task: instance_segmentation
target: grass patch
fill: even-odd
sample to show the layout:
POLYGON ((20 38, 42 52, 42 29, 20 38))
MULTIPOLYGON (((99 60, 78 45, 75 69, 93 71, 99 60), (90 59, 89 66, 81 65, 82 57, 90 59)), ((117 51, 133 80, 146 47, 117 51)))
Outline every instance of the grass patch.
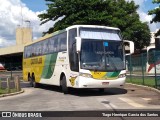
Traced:
POLYGON ((156 86, 155 82, 155 78, 153 77, 144 77, 144 82, 142 77, 137 77, 133 76, 130 78, 131 77, 127 77, 126 82, 131 83, 142 85, 144 85, 154 87, 156 86))
MULTIPOLYGON (((8 90, 9 89, 0 89, 0 95, 4 94, 8 94, 8 90)), ((10 89, 10 92, 9 93, 12 93, 17 92, 16 89, 10 89)))

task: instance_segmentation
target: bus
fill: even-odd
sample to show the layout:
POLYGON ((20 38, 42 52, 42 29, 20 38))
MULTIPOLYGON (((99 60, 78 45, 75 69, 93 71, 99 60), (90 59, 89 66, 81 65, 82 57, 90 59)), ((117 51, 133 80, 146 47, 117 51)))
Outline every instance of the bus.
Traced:
POLYGON ((158 73, 160 73, 160 51, 159 51, 154 47, 156 46, 148 46, 147 49, 147 58, 146 69, 146 73, 151 74, 155 74, 155 72, 158 73), (155 69, 156 67, 156 71, 155 69))
MULTIPOLYGON (((126 71, 125 52, 123 42, 121 35, 120 29, 116 28, 103 26, 93 25, 73 25, 63 30, 53 33, 34 42, 25 46, 24 50, 23 61, 23 79, 30 82, 33 87, 37 87, 39 83, 42 84, 46 84, 50 85, 61 86, 62 90, 64 94, 68 93, 68 87, 77 88, 97 88, 102 92, 105 88, 118 87, 123 87, 126 77, 126 71)), ((133 52, 135 50, 129 50, 133 52)), ((129 47, 132 49, 133 47, 129 47)))

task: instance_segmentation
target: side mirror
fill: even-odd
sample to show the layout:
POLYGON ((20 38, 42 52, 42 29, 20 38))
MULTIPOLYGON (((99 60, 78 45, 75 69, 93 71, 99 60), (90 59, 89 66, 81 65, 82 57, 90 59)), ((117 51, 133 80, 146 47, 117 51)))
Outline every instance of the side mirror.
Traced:
POLYGON ((75 37, 76 41, 76 51, 79 52, 81 51, 81 45, 82 39, 79 37, 75 37))
POLYGON ((127 40, 123 40, 124 44, 125 42, 129 44, 129 52, 130 50, 129 54, 125 54, 128 55, 135 53, 134 52, 134 42, 132 41, 127 40))

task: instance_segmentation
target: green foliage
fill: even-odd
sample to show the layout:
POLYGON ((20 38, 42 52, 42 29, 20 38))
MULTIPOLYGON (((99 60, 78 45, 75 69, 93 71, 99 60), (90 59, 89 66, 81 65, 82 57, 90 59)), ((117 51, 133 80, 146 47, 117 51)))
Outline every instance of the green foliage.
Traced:
MULTIPOLYGON (((160 22, 160 6, 154 9, 149 11, 148 14, 150 15, 154 15, 153 19, 152 19, 151 23, 156 22, 154 23, 160 22)), ((160 4, 160 0, 153 0, 152 2, 155 4, 160 4)), ((160 29, 156 34, 156 36, 160 35, 160 29)))
POLYGON ((51 20, 53 21, 57 21, 48 31, 43 34, 50 33, 51 33, 58 30, 63 29, 69 26, 74 25, 81 24, 98 25, 102 25, 106 26, 117 27, 121 29, 124 39, 126 39, 131 40, 135 42, 135 46, 137 49, 141 49, 145 46, 148 46, 150 43, 150 32, 147 23, 143 23, 139 20, 139 16, 137 12, 135 11, 137 10, 139 6, 135 5, 134 1, 127 2, 124 0, 46 0, 48 6, 48 10, 44 13, 39 15, 41 22, 42 20, 41 24, 43 24, 51 20))

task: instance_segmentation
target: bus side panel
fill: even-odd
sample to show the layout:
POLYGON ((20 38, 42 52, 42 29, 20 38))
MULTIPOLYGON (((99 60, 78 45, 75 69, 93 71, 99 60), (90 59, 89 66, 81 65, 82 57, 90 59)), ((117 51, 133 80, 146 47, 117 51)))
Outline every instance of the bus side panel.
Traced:
POLYGON ((39 56, 41 57, 37 57, 25 59, 23 61, 23 78, 26 82, 28 79, 28 75, 29 73, 31 77, 33 72, 33 74, 34 74, 36 82, 39 82, 40 81, 43 70, 43 69, 45 62, 45 56, 39 56))
POLYGON ((66 79, 68 79, 69 69, 68 65, 67 52, 60 52, 56 55, 53 55, 47 58, 46 59, 46 66, 44 66, 42 77, 40 83, 46 84, 55 85, 59 86, 60 84, 60 79, 61 73, 64 73, 66 77, 66 79), (48 64, 49 62, 50 64, 50 65, 48 64))
POLYGON ((57 58, 57 53, 52 53, 54 54, 46 55, 45 63, 43 67, 43 71, 41 77, 42 78, 46 79, 50 79, 52 77, 54 70, 57 58))

